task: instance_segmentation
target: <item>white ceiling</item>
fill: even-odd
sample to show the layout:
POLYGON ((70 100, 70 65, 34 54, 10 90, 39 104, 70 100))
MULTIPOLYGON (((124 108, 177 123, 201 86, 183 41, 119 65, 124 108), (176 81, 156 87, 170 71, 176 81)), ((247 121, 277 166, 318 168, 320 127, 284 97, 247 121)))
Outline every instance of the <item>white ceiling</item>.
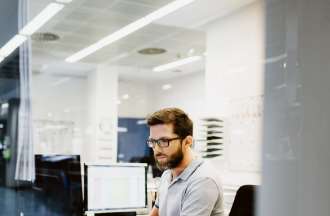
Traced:
MULTIPOLYGON (((200 61, 179 69, 184 73, 170 71, 157 74, 151 71, 153 67, 170 62, 180 57, 187 57, 189 49, 195 49, 193 55, 201 55, 205 52, 206 36, 201 26, 216 17, 227 14, 252 1, 250 0, 233 0, 229 1, 211 0, 197 0, 192 5, 182 9, 138 31, 115 43, 110 45, 87 57, 78 63, 71 64, 65 63, 64 59, 109 34, 161 7, 174 0, 74 0, 43 27, 39 32, 50 32, 60 35, 60 40, 53 42, 32 42, 33 55, 32 66, 35 72, 59 73, 64 76, 86 75, 95 66, 99 64, 110 64, 123 66, 130 69, 120 73, 120 79, 136 79, 145 80, 166 79, 198 71, 204 71, 204 61, 200 61), (149 47, 163 48, 168 51, 164 54, 149 56, 136 53, 140 49, 149 47)), ((51 0, 31 0, 30 14, 32 18, 48 4, 51 0)))

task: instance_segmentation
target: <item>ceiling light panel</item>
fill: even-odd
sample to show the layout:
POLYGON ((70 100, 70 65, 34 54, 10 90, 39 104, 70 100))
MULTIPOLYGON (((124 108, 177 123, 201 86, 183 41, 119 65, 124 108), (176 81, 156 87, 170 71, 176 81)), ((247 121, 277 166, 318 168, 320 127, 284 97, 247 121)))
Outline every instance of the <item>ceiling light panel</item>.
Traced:
POLYGON ((102 48, 121 39, 134 32, 153 22, 191 3, 196 0, 177 0, 159 9, 140 19, 127 25, 119 30, 113 33, 84 49, 67 58, 66 61, 72 63, 80 60, 102 48))
POLYGON ((198 61, 202 59, 202 57, 200 56, 194 56, 190 57, 171 62, 163 65, 158 66, 152 69, 154 70, 152 71, 159 72, 165 71, 175 68, 198 61))
POLYGON ((159 7, 158 8, 167 4, 173 1, 174 0, 125 0, 123 1, 131 2, 135 2, 139 4, 142 4, 155 7, 159 7))
POLYGON ((55 3, 51 3, 44 9, 35 17, 20 31, 20 34, 26 35, 30 36, 31 35, 44 25, 47 22, 60 11, 63 9, 64 5, 55 3))
POLYGON ((20 35, 15 35, 12 39, 5 44, 0 50, 0 56, 5 57, 9 56, 12 52, 27 40, 28 39, 24 36, 20 35))

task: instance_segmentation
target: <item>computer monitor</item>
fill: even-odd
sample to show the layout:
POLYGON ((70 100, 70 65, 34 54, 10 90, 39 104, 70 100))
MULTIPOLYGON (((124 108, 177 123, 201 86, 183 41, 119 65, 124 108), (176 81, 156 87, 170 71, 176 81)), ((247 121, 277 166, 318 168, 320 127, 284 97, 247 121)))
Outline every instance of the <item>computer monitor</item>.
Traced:
POLYGON ((42 206, 42 211, 43 215, 79 216, 82 215, 83 209, 82 191, 81 170, 80 155, 35 155, 36 179, 34 183, 35 195, 40 206, 42 206))
POLYGON ((85 204, 85 210, 88 211, 118 212, 133 211, 147 207, 147 177, 146 172, 147 164, 135 163, 127 163, 123 164, 103 165, 89 164, 85 165, 85 188, 84 192, 85 204))

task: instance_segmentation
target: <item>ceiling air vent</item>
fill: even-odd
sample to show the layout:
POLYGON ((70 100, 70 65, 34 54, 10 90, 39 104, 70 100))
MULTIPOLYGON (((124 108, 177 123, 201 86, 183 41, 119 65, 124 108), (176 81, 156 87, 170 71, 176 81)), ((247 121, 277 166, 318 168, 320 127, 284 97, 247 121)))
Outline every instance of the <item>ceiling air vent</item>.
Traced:
POLYGON ((161 48, 147 48, 140 50, 137 52, 143 55, 155 55, 162 54, 166 52, 166 50, 161 48))
POLYGON ((32 35, 32 40, 39 42, 49 42, 56 41, 60 39, 59 35, 53 33, 47 32, 39 32, 32 35))

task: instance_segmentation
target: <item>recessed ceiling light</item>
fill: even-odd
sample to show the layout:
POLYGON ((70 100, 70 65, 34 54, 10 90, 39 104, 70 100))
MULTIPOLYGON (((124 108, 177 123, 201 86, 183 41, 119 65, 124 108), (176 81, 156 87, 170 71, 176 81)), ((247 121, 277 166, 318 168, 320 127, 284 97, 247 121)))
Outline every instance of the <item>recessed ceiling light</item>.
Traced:
POLYGON ((155 55, 162 54, 166 52, 166 50, 161 48, 144 48, 146 49, 139 50, 138 53, 145 55, 155 55))
POLYGON ((127 94, 125 94, 121 97, 125 100, 129 99, 129 95, 127 94))
POLYGON ((286 68, 287 66, 286 62, 283 63, 283 68, 286 68))
POLYGON ((49 32, 39 32, 35 33, 31 36, 32 40, 39 42, 49 42, 56 41, 60 39, 59 35, 49 32))
POLYGON ((172 85, 170 84, 166 84, 162 86, 163 91, 164 90, 168 90, 172 88, 172 85))
POLYGON ((67 4, 72 2, 72 0, 56 0, 57 2, 67 4))
POLYGON ((191 48, 188 52, 188 55, 191 56, 195 53, 195 49, 191 48))
POLYGON ((141 18, 129 24, 117 31, 103 38, 97 42, 81 50, 65 59, 65 61, 72 63, 80 60, 102 48, 121 39, 134 32, 167 15, 191 3, 196 0, 176 0, 153 12, 144 17, 141 18))
POLYGON ((190 57, 182 59, 172 62, 162 65, 158 66, 154 68, 153 67, 153 71, 158 72, 165 71, 181 66, 197 61, 202 59, 202 57, 200 56, 194 56, 190 57))
POLYGON ((9 106, 9 104, 7 103, 3 103, 1 106, 2 109, 7 109, 9 106))
POLYGON ((179 69, 175 69, 171 71, 174 73, 179 73, 183 72, 183 71, 179 69))
POLYGON ((68 108, 63 111, 66 113, 70 113, 72 111, 68 108))

